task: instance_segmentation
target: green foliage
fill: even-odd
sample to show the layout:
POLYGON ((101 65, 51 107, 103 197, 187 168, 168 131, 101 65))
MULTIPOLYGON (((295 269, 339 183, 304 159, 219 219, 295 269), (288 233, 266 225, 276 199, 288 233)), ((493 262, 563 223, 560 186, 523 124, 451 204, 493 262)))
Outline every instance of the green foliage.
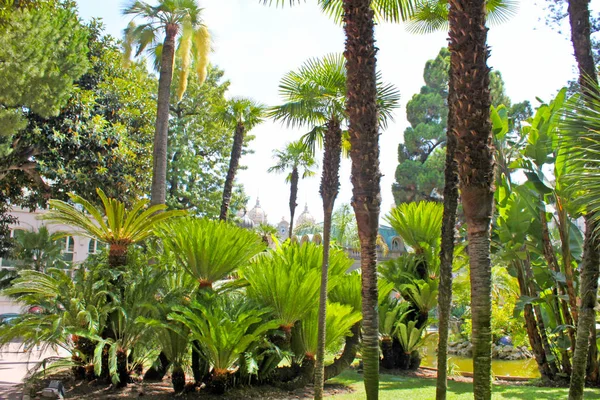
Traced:
POLYGON ((191 337, 199 342, 201 347, 201 353, 211 365, 214 375, 219 375, 230 371, 244 353, 252 350, 266 333, 278 327, 280 322, 276 320, 267 321, 268 309, 256 309, 242 296, 238 294, 221 295, 207 301, 207 305, 195 300, 186 307, 173 307, 174 312, 169 314, 169 318, 186 326, 190 331, 191 337))
POLYGON ((422 253, 428 248, 438 248, 441 240, 441 228, 442 222, 443 206, 438 203, 422 201, 420 202, 404 203, 395 208, 385 217, 385 221, 389 223, 402 238, 406 244, 412 247, 416 253, 422 253))
POLYGON ((425 327, 420 328, 420 329, 416 327, 417 321, 411 320, 406 323, 402 322, 397 324, 395 334, 403 349, 406 354, 409 354, 418 349, 422 346, 426 338, 423 334, 425 327))
POLYGON ((91 68, 76 81, 77 87, 57 116, 45 119, 31 112, 27 116, 27 128, 19 132, 11 144, 13 153, 0 161, 2 183, 12 203, 30 207, 38 205, 44 208, 49 197, 64 200, 68 199, 67 192, 74 192, 85 198, 95 197, 95 188, 100 187, 110 196, 129 204, 149 191, 150 184, 151 154, 156 105, 152 95, 156 87, 156 80, 146 72, 145 64, 135 64, 127 68, 123 67, 117 41, 109 36, 103 36, 103 25, 93 20, 86 29, 89 34, 87 45, 89 49, 88 58, 91 68))
POLYGON ((175 262, 202 285, 205 284, 210 286, 215 282, 225 278, 250 262, 252 258, 264 250, 265 246, 260 237, 255 233, 221 221, 214 221, 206 219, 187 218, 173 221, 161 227, 159 235, 166 251, 175 262))
POLYGON ((44 272, 49 268, 57 267, 58 268, 67 266, 62 259, 62 248, 61 243, 51 236, 48 230, 45 226, 41 226, 37 231, 29 231, 19 230, 15 231, 15 247, 13 257, 16 261, 14 266, 18 269, 32 269, 40 272, 44 272))
POLYGON ((408 310, 410 303, 400 301, 395 296, 394 298, 388 299, 380 304, 378 311, 379 317, 379 331, 382 338, 388 337, 389 338, 394 336, 398 323, 402 322, 410 310, 408 310))
MULTIPOLYGON (((299 141, 293 142, 287 144, 284 150, 273 150, 273 157, 276 161, 276 164, 268 169, 268 172, 285 173, 289 170, 298 170, 302 171, 302 178, 306 178, 315 175, 315 171, 311 168, 315 168, 317 164, 314 158, 303 143, 299 141)), ((286 177, 286 182, 291 182, 292 176, 292 171, 290 171, 286 177)))
MULTIPOLYGON (((304 319, 312 310, 316 309, 319 301, 319 294, 321 267, 323 259, 323 247, 310 243, 299 244, 287 243, 276 250, 259 256, 252 263, 241 270, 242 278, 248 282, 247 293, 249 298, 253 299, 263 306, 271 308, 276 318, 280 321, 282 326, 289 329, 299 320, 304 319)), ((328 292, 332 291, 340 281, 339 277, 344 275, 352 264, 352 260, 348 258, 344 251, 331 248, 329 263, 329 279, 328 292)))
MULTIPOLYGON (((326 315, 326 333, 325 346, 326 350, 333 352, 338 352, 340 348, 340 341, 345 337, 351 335, 350 329, 363 318, 360 311, 354 309, 350 306, 337 303, 328 303, 326 315)), ((313 309, 301 322, 299 329, 295 330, 299 335, 300 348, 296 350, 296 355, 299 359, 304 356, 314 357, 317 351, 318 337, 318 309, 313 309)))
MULTIPOLYGON (((327 298, 332 302, 351 306, 355 311, 362 312, 361 278, 360 271, 355 270, 351 272, 341 275, 337 278, 339 282, 336 286, 331 289, 327 298)), ((382 277, 378 277, 378 301, 380 305, 385 304, 393 288, 393 283, 382 277)))
POLYGON ((80 22, 74 5, 69 2, 57 2, 54 4, 46 3, 34 8, 14 8, 3 22, 0 34, 0 58, 2 62, 0 73, 0 127, 2 125, 0 155, 7 156, 12 135, 26 126, 23 118, 24 108, 43 117, 56 116, 74 90, 74 83, 89 67, 87 57, 87 31, 80 22))
POLYGON ((402 285, 400 289, 403 296, 411 301, 412 304, 416 306, 419 311, 423 314, 428 314, 430 310, 431 310, 437 306, 438 286, 437 281, 418 281, 408 284, 402 285))

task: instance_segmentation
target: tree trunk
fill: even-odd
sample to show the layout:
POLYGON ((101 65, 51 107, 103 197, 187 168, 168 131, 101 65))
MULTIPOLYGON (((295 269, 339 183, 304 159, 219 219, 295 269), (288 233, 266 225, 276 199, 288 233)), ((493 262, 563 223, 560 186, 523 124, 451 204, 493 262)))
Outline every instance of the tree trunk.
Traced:
MULTIPOLYGON (((596 343, 595 338, 590 338, 590 333, 595 331, 595 307, 597 299, 598 280, 600 259, 598 250, 599 240, 594 234, 595 224, 588 213, 585 220, 586 224, 581 275, 580 292, 581 302, 577 327, 576 345, 573 358, 573 367, 569 395, 569 399, 579 399, 583 398, 586 368, 590 342, 596 343)), ((579 71, 579 83, 583 92, 589 94, 598 94, 598 78, 592 54, 590 28, 589 0, 569 0, 568 11, 571 30, 571 38, 579 71)), ((597 355, 589 360, 591 365, 589 366, 590 378, 598 380, 598 362, 597 355)), ((596 354, 595 346, 592 354, 596 354)))
POLYGON ((324 139, 324 146, 323 169, 320 191, 323 201, 324 218, 323 237, 323 257, 320 294, 318 328, 318 345, 316 357, 314 384, 314 398, 320 400, 323 398, 324 373, 324 364, 326 337, 326 313, 329 255, 331 232, 332 216, 335 200, 338 194, 340 185, 339 178, 339 173, 341 154, 341 146, 342 132, 339 122, 333 117, 328 123, 327 129, 324 139))
MULTIPOLYGON (((551 372, 542 343, 532 305, 528 302, 524 307, 524 317, 526 330, 531 347, 542 378, 551 380, 552 376, 551 372)), ((512 262, 517 272, 517 278, 521 296, 526 296, 531 297, 522 266, 521 261, 512 262)))
POLYGON ((362 351, 364 367, 364 381, 367 400, 377 399, 379 386, 379 353, 377 299, 376 241, 378 229, 381 199, 380 194, 379 141, 376 77, 376 51, 374 33, 373 11, 370 7, 371 0, 343 0, 344 29, 346 37, 345 50, 347 77, 347 96, 346 107, 349 120, 349 130, 351 146, 353 196, 352 203, 355 212, 361 248, 363 332, 362 337, 362 351))
POLYGON ((572 267, 572 259, 570 247, 570 239, 568 215, 564 207, 563 200, 557 196, 556 200, 559 230, 561 245, 562 261, 565 277, 570 309, 570 312, 574 326, 576 326, 578 322, 578 318, 577 295, 575 289, 575 280, 572 267))
POLYGON ((489 53, 486 43, 487 37, 485 0, 451 0, 449 12, 449 31, 451 59, 450 71, 454 88, 456 113, 455 128, 452 133, 457 138, 456 157, 459 169, 462 202, 466 221, 469 245, 471 292, 474 398, 486 400, 491 398, 491 285, 490 231, 493 203, 494 155, 491 131, 490 114, 489 70, 487 60, 489 53))
POLYGON ((341 355, 333 361, 333 363, 325 367, 324 380, 327 380, 341 374, 344 370, 350 366, 355 359, 360 343, 360 322, 351 327, 352 336, 347 336, 345 339, 345 344, 344 349, 341 355))
POLYGON ((592 324, 595 324, 595 309, 599 277, 598 268, 599 260, 597 247, 593 235, 594 224, 589 216, 586 216, 586 229, 584 243, 584 255, 582 263, 581 282, 581 303, 577 328, 576 345, 573 358, 573 368, 570 385, 569 396, 569 400, 578 400, 583 399, 586 369, 588 362, 589 336, 592 324))
POLYGON ((296 203, 298 190, 299 175, 298 168, 294 167, 291 174, 290 181, 291 186, 290 191, 289 207, 290 209, 290 219, 289 232, 288 236, 291 241, 293 234, 294 219, 295 211, 297 205, 297 201, 296 203))
POLYGON ((229 167, 224 187, 222 203, 221 206, 219 219, 222 221, 227 221, 227 216, 231 198, 234 182, 242 152, 245 130, 244 125, 239 121, 235 130, 234 138, 229 167))
POLYGON ((449 107, 448 119, 444 194, 444 206, 441 239, 440 262, 440 278, 438 300, 438 312, 439 316, 437 364, 438 368, 436 390, 436 400, 445 400, 447 392, 447 353, 450 315, 452 296, 452 271, 456 217, 458 198, 458 184, 457 165, 455 160, 456 140, 455 136, 449 133, 453 128, 454 111, 453 102, 453 85, 449 83, 448 107, 449 107))
POLYGON ((157 112, 154 141, 153 156, 153 169, 151 195, 151 205, 166 204, 167 151, 170 97, 170 91, 173 73, 173 69, 175 52, 175 41, 179 27, 175 24, 167 24, 166 29, 166 33, 161 56, 159 83, 157 102, 157 112))

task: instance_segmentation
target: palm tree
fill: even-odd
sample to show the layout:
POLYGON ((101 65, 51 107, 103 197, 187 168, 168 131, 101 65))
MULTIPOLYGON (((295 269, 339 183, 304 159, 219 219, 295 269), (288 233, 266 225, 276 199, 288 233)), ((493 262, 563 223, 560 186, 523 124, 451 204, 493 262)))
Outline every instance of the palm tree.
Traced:
MULTIPOLYGON (((270 116, 285 123, 290 127, 309 125, 312 129, 304 138, 308 148, 312 150, 314 157, 315 143, 324 143, 323 169, 320 190, 323 201, 324 218, 323 231, 323 257, 319 311, 319 332, 318 349, 316 353, 315 378, 315 398, 322 398, 324 372, 326 304, 329 247, 330 243, 333 207, 339 190, 339 170, 342 147, 342 123, 346 119, 345 107, 346 80, 343 55, 339 54, 330 54, 320 59, 310 59, 296 72, 289 72, 280 82, 280 92, 286 103, 272 108, 270 116)), ((382 115, 388 116, 392 108, 397 105, 398 92, 389 85, 380 92, 387 96, 381 101, 386 106, 382 115)))
MULTIPOLYGON (((582 399, 585 381, 586 367, 589 352, 590 363, 588 376, 592 381, 597 382, 599 378, 596 342, 595 319, 595 309, 598 285, 600 255, 598 250, 600 242, 595 232, 598 228, 597 213, 593 205, 587 207, 587 213, 585 219, 585 228, 584 250, 581 269, 581 300, 569 394, 569 399, 582 399)), ((580 152, 594 160, 598 157, 590 147, 589 136, 595 133, 587 124, 597 116, 598 94, 600 90, 598 86, 597 70, 592 55, 590 32, 589 0, 568 0, 569 21, 571 28, 571 38, 579 71, 579 84, 589 109, 582 114, 581 122, 577 124, 578 118, 571 116, 571 128, 581 128, 575 131, 582 135, 583 144, 578 146, 580 152)), ((585 174, 593 170, 584 168, 585 174)), ((589 180, 589 174, 585 182, 594 184, 589 180)))
POLYGON ((240 98, 235 98, 228 101, 226 107, 220 112, 225 123, 234 127, 234 138, 229 167, 224 187, 223 196, 220 212, 220 220, 226 221, 235 177, 241 157, 245 133, 263 121, 264 107, 250 99, 240 98))
POLYGON ((174 217, 184 215, 186 211, 178 210, 163 212, 167 207, 163 204, 145 208, 149 200, 141 200, 135 203, 130 210, 126 212, 124 203, 112 198, 107 198, 103 191, 98 188, 97 192, 104 208, 98 208, 86 200, 75 194, 69 194, 71 201, 82 208, 81 210, 75 206, 59 200, 49 200, 50 211, 41 216, 42 220, 57 224, 62 224, 74 227, 78 230, 69 234, 88 237, 108 244, 108 260, 110 268, 118 269, 126 265, 129 246, 154 235, 157 224, 174 217))
POLYGON ((157 5, 151 5, 141 0, 132 0, 123 9, 123 15, 132 15, 134 20, 138 18, 143 20, 143 24, 137 25, 132 21, 125 30, 125 56, 129 58, 133 45, 137 45, 135 56, 138 56, 148 49, 156 58, 156 67, 160 71, 157 101, 157 115, 153 155, 153 177, 151 195, 152 205, 165 204, 166 198, 167 150, 168 127, 171 86, 176 49, 176 39, 180 37, 178 51, 181 58, 181 74, 177 96, 180 101, 187 86, 187 78, 191 64, 192 56, 196 59, 196 69, 201 84, 206 77, 207 57, 210 50, 210 38, 201 18, 201 11, 195 0, 159 0, 157 5))
POLYGON ((462 202, 466 221, 469 244, 468 250, 470 259, 471 303, 473 331, 474 396, 479 399, 491 399, 491 272, 490 249, 490 226, 493 204, 494 157, 490 116, 489 68, 487 65, 488 51, 486 42, 487 36, 485 0, 451 0, 448 17, 451 59, 450 75, 453 86, 453 130, 449 133, 456 138, 456 150, 455 157, 458 164, 462 202))
POLYGON ((49 268, 55 267, 60 268, 66 265, 62 258, 61 252, 62 248, 60 242, 53 237, 45 226, 41 226, 37 231, 18 231, 22 233, 15 236, 15 242, 14 257, 16 261, 15 269, 31 269, 40 272, 44 272, 49 268))
POLYGON ((285 180, 291 184, 289 205, 290 209, 290 215, 289 238, 292 239, 295 210, 297 206, 296 199, 297 201, 298 184, 300 177, 300 170, 302 170, 302 179, 315 175, 315 173, 311 168, 315 167, 316 163, 312 155, 307 150, 303 143, 299 142, 292 142, 287 144, 285 150, 276 150, 272 153, 277 161, 276 165, 269 167, 268 172, 284 173, 291 169, 285 180))

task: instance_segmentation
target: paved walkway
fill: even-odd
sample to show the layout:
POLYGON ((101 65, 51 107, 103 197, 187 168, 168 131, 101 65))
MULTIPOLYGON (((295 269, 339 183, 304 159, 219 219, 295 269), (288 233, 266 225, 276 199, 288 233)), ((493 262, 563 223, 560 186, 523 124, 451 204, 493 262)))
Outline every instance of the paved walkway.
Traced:
POLYGON ((11 343, 4 351, 0 352, 0 400, 20 400, 22 397, 22 391, 21 384, 29 369, 33 367, 45 358, 53 356, 65 356, 69 354, 61 349, 57 352, 50 349, 45 352, 35 349, 24 353, 21 343, 11 343))

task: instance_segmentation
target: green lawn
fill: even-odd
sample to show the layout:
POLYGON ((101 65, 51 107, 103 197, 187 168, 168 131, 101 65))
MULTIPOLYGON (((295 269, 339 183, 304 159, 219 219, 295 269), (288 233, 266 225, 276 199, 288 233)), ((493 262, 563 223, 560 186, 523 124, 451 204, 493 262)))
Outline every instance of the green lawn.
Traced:
MULTIPOLYGON (((412 400, 430 400, 435 398, 435 380, 414 378, 390 375, 380 375, 380 400, 389 400, 407 399, 412 400)), ((507 386, 493 385, 493 399, 547 399, 558 400, 567 398, 568 389, 558 388, 545 388, 530 386, 507 386)), ((356 392, 349 394, 342 394, 330 397, 336 400, 361 400, 365 398, 364 386, 361 375, 352 370, 347 370, 343 374, 327 382, 336 383, 341 383, 352 387, 356 392)), ((472 385, 468 383, 460 383, 449 381, 448 399, 472 399, 472 385)), ((600 399, 600 389, 587 389, 585 393, 585 399, 600 399)))

